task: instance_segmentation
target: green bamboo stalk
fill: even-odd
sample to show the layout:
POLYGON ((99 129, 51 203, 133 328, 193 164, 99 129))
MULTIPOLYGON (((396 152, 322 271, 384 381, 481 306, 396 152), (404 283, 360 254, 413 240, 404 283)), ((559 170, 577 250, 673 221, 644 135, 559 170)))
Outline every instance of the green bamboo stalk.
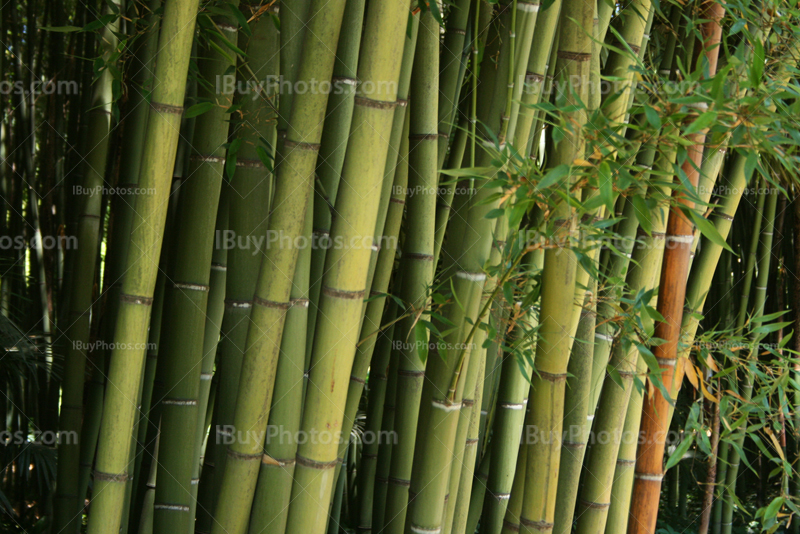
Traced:
MULTIPOLYGON (((471 493, 471 483, 474 472, 477 449, 477 436, 471 439, 470 434, 473 429, 473 416, 475 405, 475 396, 483 394, 483 386, 479 393, 475 390, 480 377, 485 371, 485 360, 488 349, 483 346, 485 330, 479 329, 480 337, 477 332, 470 348, 471 352, 470 357, 474 363, 468 367, 464 384, 464 395, 461 405, 452 454, 447 493, 442 530, 444 534, 450 534, 454 528, 454 518, 458 515, 460 524, 465 524, 471 493), (465 471, 469 471, 469 491, 465 493, 461 487, 462 477, 466 482, 467 478, 465 471), (460 509, 457 515, 457 505, 460 509), (463 499, 467 499, 466 506, 463 499)), ((474 429, 477 431, 480 418, 479 412, 474 429)), ((483 299, 488 298, 488 294, 484 294, 483 299)), ((481 304, 486 305, 482 300, 481 304)))
MULTIPOLYGON (((83 187, 91 193, 83 199, 77 230, 79 248, 73 254, 73 278, 71 282, 70 311, 67 316, 68 326, 64 331, 67 343, 62 384, 61 407, 58 429, 66 436, 77 435, 81 429, 86 356, 90 333, 90 315, 100 233, 102 196, 100 192, 108 159, 111 121, 113 65, 107 65, 94 84, 87 127, 89 136, 83 171, 83 187)), ((78 494, 80 443, 78 439, 65 439, 59 441, 54 524, 57 529, 75 534, 79 528, 84 496, 78 494)), ((111 62, 117 46, 116 34, 119 30, 119 18, 104 26, 100 35, 102 46, 102 61, 111 62)), ((103 14, 119 13, 120 5, 115 3, 104 7, 103 14)))
MULTIPOLYGON (((476 365, 472 365, 469 369, 476 368, 472 398, 462 401, 462 413, 465 407, 469 410, 469 422, 462 462, 456 463, 454 459, 453 468, 459 473, 460 479, 457 490, 453 492, 451 483, 450 495, 456 494, 448 502, 448 511, 450 501, 455 502, 453 514, 452 527, 449 531, 454 534, 466 534, 474 485, 476 461, 478 451, 480 420, 480 409, 483 391, 482 383, 485 379, 484 373, 486 368, 484 364, 487 351, 483 346, 486 335, 486 331, 480 330, 475 336, 473 342, 473 350, 478 351, 480 355, 477 359, 476 365)), ((471 386, 469 372, 465 384, 465 390, 468 391, 471 386)), ((461 413, 462 418, 468 414, 461 413)), ((484 484, 481 480, 478 484, 484 484)))
MULTIPOLYGON (((290 244, 287 248, 279 242, 266 248, 259 273, 241 367, 239 386, 235 406, 232 442, 227 449, 227 456, 211 532, 243 533, 247 527, 262 456, 286 311, 290 306, 292 279, 284 273, 294 273, 300 251, 290 244)), ((312 191, 314 171, 328 95, 318 90, 295 94, 282 153, 278 162, 276 186, 273 201, 274 209, 270 217, 270 233, 277 232, 281 241, 288 239, 291 244, 303 233, 309 200, 312 191)), ((325 3, 314 1, 309 9, 309 25, 305 36, 303 57, 298 70, 297 80, 307 82, 331 79, 334 61, 332 50, 338 41, 344 7, 343 0, 325 3)))
POLYGON ((535 116, 535 111, 532 106, 539 103, 541 98, 551 52, 555 40, 561 8, 562 0, 555 0, 538 15, 524 78, 524 83, 520 83, 522 90, 520 95, 521 105, 517 103, 518 111, 510 118, 509 132, 513 137, 513 146, 519 150, 527 146, 530 137, 535 116))
MULTIPOLYGON (((154 507, 154 533, 161 534, 190 531, 193 527, 192 504, 192 478, 199 453, 197 439, 185 439, 198 433, 198 425, 204 426, 205 413, 200 411, 199 401, 203 367, 203 358, 204 338, 215 225, 219 203, 225 157, 225 143, 228 138, 227 108, 233 104, 232 90, 224 86, 221 92, 215 93, 215 81, 231 67, 230 56, 209 45, 198 47, 200 75, 207 83, 198 85, 198 100, 215 102, 214 107, 197 117, 193 139, 193 149, 187 174, 192 178, 181 184, 178 209, 182 216, 176 219, 174 253, 164 298, 164 318, 170 335, 165 337, 161 346, 159 362, 165 365, 164 378, 165 396, 162 400, 160 451, 154 507)), ((238 30, 235 16, 229 18, 201 19, 208 41, 225 39, 235 44, 238 30)), ((232 8, 239 9, 235 1, 232 8)))
MULTIPOLYGON (((517 464, 511 491, 502 526, 501 534, 510 534, 519 532, 520 518, 522 507, 522 500, 524 496, 524 488, 526 472, 527 458, 527 449, 526 440, 522 440, 519 445, 519 450, 517 456, 517 464)), ((528 428, 526 424, 523 428, 523 435, 526 437, 528 428)))
MULTIPOLYGON (((399 154, 409 154, 408 140, 410 124, 407 101, 416 47, 416 41, 406 38, 404 47, 397 93, 398 105, 395 109, 380 199, 374 235, 383 237, 376 241, 371 254, 367 283, 370 288, 370 300, 364 306, 360 338, 366 341, 357 347, 349 380, 351 384, 348 389, 341 435, 349 435, 354 422, 362 394, 376 340, 375 335, 380 327, 380 320, 385 302, 385 297, 373 298, 373 295, 386 293, 394 262, 394 251, 397 247, 399 225, 392 235, 384 232, 387 214, 393 197, 405 202, 406 190, 408 183, 409 163, 407 159, 398 161, 399 154), (385 246, 391 248, 380 267, 386 271, 379 272, 377 268, 381 252, 385 246)), ((339 457, 341 460, 348 442, 342 441, 339 448, 339 457)))
MULTIPOLYGON (((520 532, 552 532, 554 519, 561 448, 561 435, 563 423, 565 382, 569 358, 570 340, 568 333, 571 328, 573 305, 572 299, 565 299, 563 295, 573 295, 576 287, 576 263, 569 250, 569 237, 576 224, 573 208, 562 202, 554 208, 552 221, 548 225, 559 243, 567 243, 566 248, 549 248, 545 253, 540 321, 535 363, 536 369, 531 381, 530 408, 526 423, 536 429, 538 439, 528 445, 525 493, 520 520, 520 532)), ((591 37, 585 33, 584 28, 590 28, 594 17, 594 5, 569 1, 562 5, 557 73, 578 81, 567 100, 576 99, 577 103, 588 102, 588 86, 591 51, 591 37)), ((581 129, 586 119, 584 110, 578 110, 570 116, 575 132, 566 135, 571 141, 559 143, 553 153, 554 163, 572 164, 585 151, 581 129)))
MULTIPOLYGON (((759 235, 758 242, 758 269, 754 294, 754 302, 751 326, 751 330, 757 329, 762 323, 760 318, 763 314, 767 288, 769 279, 774 225, 778 195, 778 188, 769 186, 769 192, 761 196, 766 198, 761 231, 755 235, 759 235)), ((737 427, 734 442, 738 447, 730 447, 728 454, 728 467, 726 473, 725 492, 734 494, 736 490, 736 485, 740 460, 739 452, 744 442, 747 431, 747 422, 737 427)), ((743 409, 740 417, 748 417, 746 405, 751 400, 754 378, 749 363, 744 363, 743 370, 744 377, 738 389, 743 400, 743 409)), ((723 505, 721 529, 722 534, 731 534, 734 505, 732 499, 726 499, 723 505)), ((757 334, 752 336, 752 349, 746 360, 758 359, 758 347, 763 335, 757 334)), ((740 307, 737 319, 737 332, 745 325, 740 324, 740 319, 746 312, 746 301, 743 295, 742 300, 745 311, 740 307)), ((756 215, 760 216, 762 212, 758 210, 756 215)))
POLYGON ((438 104, 435 93, 438 89, 439 57, 438 26, 430 12, 420 15, 411 81, 411 95, 415 102, 409 116, 409 167, 407 209, 407 224, 401 260, 402 283, 398 290, 398 295, 408 307, 404 312, 408 316, 396 325, 393 338, 399 346, 394 420, 394 429, 397 441, 391 456, 389 484, 387 488, 384 531, 397 533, 402 532, 408 496, 408 486, 411 473, 411 453, 417 428, 418 409, 425 364, 414 328, 426 308, 428 299, 428 290, 434 278, 434 248, 437 174, 438 104))
POLYGON ((594 298, 595 283, 589 286, 584 302, 567 369, 568 374, 564 404, 563 437, 558 476, 558 482, 553 532, 568 534, 572 532, 579 482, 590 430, 592 426, 587 418, 590 402, 593 347, 596 319, 596 304, 594 298))
MULTIPOLYGON (((190 509, 190 530, 194 531, 201 471, 205 452, 207 450, 206 441, 218 383, 218 378, 214 380, 214 367, 225 306, 227 259, 227 249, 212 247, 209 284, 209 292, 203 339, 200 385, 198 400, 199 405, 195 438, 194 459, 192 474, 190 509)), ((228 229, 229 199, 231 191, 228 183, 223 182, 215 226, 215 235, 228 229)), ((215 442, 215 432, 211 441, 215 442)))
POLYGON ((107 389, 97 457, 94 494, 88 530, 89 534, 116 533, 119 529, 125 492, 130 443, 129 429, 133 427, 136 408, 129 400, 137 395, 142 372, 150 310, 156 277, 157 255, 160 249, 166 213, 166 204, 176 150, 190 54, 198 5, 197 0, 178 0, 165 6, 156 64, 156 79, 161 82, 153 88, 150 114, 140 173, 140 187, 145 191, 136 198, 135 217, 120 302, 120 307, 108 380, 114 387, 107 389))
MULTIPOLYGON (((253 325, 249 330, 235 419, 235 429, 255 430, 257 437, 252 444, 235 442, 230 446, 223 484, 222 497, 217 506, 218 531, 242 532, 247 519, 234 509, 246 511, 255 485, 252 464, 258 459, 268 412, 278 350, 277 344, 284 321, 291 283, 275 282, 280 273, 295 269, 297 251, 270 247, 263 262, 255 302, 253 325)), ((295 97, 284 148, 285 158, 279 162, 277 187, 271 227, 279 229, 291 238, 299 233, 298 214, 302 224, 321 135, 321 125, 327 102, 327 95, 303 93, 295 97)), ((397 36, 397 20, 377 9, 368 14, 365 42, 374 42, 377 46, 363 57, 359 76, 364 84, 369 82, 378 86, 378 94, 362 94, 357 99, 349 148, 361 149, 365 142, 375 147, 375 134, 388 138, 392 120, 385 120, 370 133, 364 125, 374 116, 383 116, 394 107, 380 102, 394 103, 394 93, 382 93, 385 80, 396 82, 401 54, 392 52, 388 58, 375 59, 372 55, 382 49, 380 38, 397 36), (384 99, 374 104, 373 96, 384 99)), ((319 479, 319 459, 314 453, 321 448, 324 455, 335 443, 321 444, 309 441, 299 446, 294 485, 286 530, 293 532, 307 520, 315 526, 311 531, 321 532, 325 525, 330 497, 330 485, 319 479), (311 471, 319 490, 297 496, 297 486, 304 487, 304 477, 311 471), (313 494, 317 513, 308 513, 314 508, 302 506, 313 494), (327 491, 327 498, 317 499, 322 491, 327 491)), ((331 49, 338 40, 344 8, 344 2, 312 3, 309 30, 306 35, 298 80, 330 79, 334 59, 331 49)), ((383 146, 375 158, 356 162, 346 156, 343 175, 348 181, 353 174, 366 178, 368 185, 383 170, 388 142, 378 143, 383 146)), ((341 319, 343 314, 326 309, 327 296, 352 296, 333 281, 323 292, 321 311, 341 319)), ((354 220, 346 221, 358 228, 368 222, 364 235, 375 229, 375 211, 359 224, 354 220)), ((326 337, 328 320, 326 315, 326 320, 318 324, 317 339, 326 337)), ((329 257, 332 264, 343 266, 340 250, 335 250, 329 257)), ((350 189, 337 200, 337 205, 346 206, 352 194, 350 189)), ((329 412, 322 410, 306 410, 306 416, 325 417, 329 412)), ((328 351, 322 351, 337 362, 338 370, 348 366, 328 351)), ((315 365, 309 380, 313 384, 317 372, 322 372, 324 365, 315 365)), ((322 392, 316 386, 308 389, 310 399, 322 392)), ((404 7, 395 5, 390 14, 405 13, 404 7)), ((339 230, 341 219, 337 219, 333 228, 335 236, 339 230)), ((320 401, 307 400, 306 406, 317 406, 320 401)), ((356 179, 349 184, 360 192, 356 179)), ((340 419, 337 424, 321 428, 340 428, 340 419)), ((339 211, 346 220, 347 209, 339 211)), ((304 423, 300 430, 308 430, 304 423)))
MULTIPOLYGON (((249 532, 255 534, 266 531, 280 533, 284 531, 288 514, 297 447, 303 397, 304 369, 306 356, 305 335, 308 326, 310 264, 313 252, 312 247, 306 246, 300 252, 295 270, 290 297, 291 305, 287 313, 281 345, 281 353, 276 372, 273 401, 270 411, 269 424, 249 524, 249 532)), ((313 228, 313 205, 309 205, 303 235, 311 243, 313 228)), ((312 194, 309 198, 309 204, 316 203, 312 194)))
MULTIPOLYGON (((481 522, 481 534, 496 534, 501 532, 515 477, 518 460, 519 445, 522 434, 527 396, 530 389, 529 381, 532 369, 527 361, 523 361, 524 371, 520 368, 519 356, 514 352, 508 352, 503 359, 503 365, 496 405, 498 411, 493 425, 491 463, 487 485, 489 497, 485 502, 481 522)), ((527 311, 522 325, 517 326, 512 346, 522 351, 532 343, 528 332, 536 326, 537 322, 531 313, 527 311)), ((532 281, 534 272, 541 270, 545 253, 541 250, 536 250, 529 253, 530 257, 528 279, 532 281)))
MULTIPOLYGON (((240 140, 235 171, 230 183, 229 216, 229 232, 220 236, 214 246, 228 248, 228 267, 226 273, 226 294, 217 367, 219 378, 217 401, 212 427, 212 435, 215 442, 214 455, 206 455, 200 487, 200 511, 197 522, 197 532, 211 532, 213 514, 220 491, 227 457, 227 451, 239 387, 241 368, 256 284, 269 222, 269 210, 273 187, 274 172, 265 173, 264 152, 268 163, 276 142, 275 112, 272 102, 275 96, 269 88, 255 99, 250 95, 240 95, 241 115, 232 138, 240 140), (261 139, 268 141, 266 147, 261 139)), ((280 56, 276 53, 280 49, 279 34, 271 18, 273 12, 266 12, 250 24, 251 36, 240 30, 239 41, 248 58, 247 64, 240 64, 237 80, 249 80, 251 72, 271 76, 277 75, 280 56)))
MULTIPOLYGON (((351 0, 346 2, 343 24, 337 48, 332 81, 336 86, 329 99, 324 128, 322 135, 317 165, 317 183, 315 187, 314 226, 315 238, 322 239, 329 239, 339 185, 347 147, 347 139, 350 129, 356 94, 358 60, 364 13, 364 0, 351 0)), ((312 349, 322 281, 327 251, 327 247, 316 247, 312 252, 310 302, 306 349, 309 356, 312 349)))
MULTIPOLYGON (((477 123, 477 116, 478 88, 482 95, 488 96, 492 93, 483 93, 485 87, 490 89, 494 85, 488 80, 493 79, 494 67, 488 68, 481 79, 487 83, 478 87, 478 72, 477 61, 479 57, 479 39, 485 39, 485 33, 492 19, 493 8, 486 0, 475 0, 475 11, 473 15, 472 40, 470 50, 472 55, 471 68, 471 107, 470 122, 471 144, 470 155, 471 167, 475 162, 475 146, 474 142, 477 123)), ((436 229, 434 251, 434 264, 438 266, 441 249, 448 223, 451 218, 451 212, 458 213, 453 201, 456 194, 461 193, 471 196, 471 188, 464 189, 460 183, 456 188, 451 181, 440 178, 439 195, 436 208, 436 229)), ((454 169, 461 167, 463 150, 466 146, 467 139, 460 134, 467 134, 466 128, 458 132, 457 138, 451 151, 448 168, 454 169)), ((444 150, 443 145, 448 142, 440 136, 439 154, 444 150)), ((439 63, 446 65, 446 55, 439 63)), ((458 222, 464 222, 458 216, 453 219, 458 222)), ((480 102, 491 102, 491 98, 480 102)), ((453 235, 457 235, 461 232, 455 231, 453 235)))
POLYGON ((466 39, 467 29, 470 14, 471 0, 458 0, 451 6, 446 22, 445 32, 441 47, 438 104, 438 128, 439 136, 438 143, 437 168, 441 168, 445 161, 450 138, 456 121, 461 89, 463 84, 464 58, 464 43, 466 39))
MULTIPOLYGON (((634 380, 637 374, 638 350, 635 345, 616 343, 609 364, 618 377, 606 374, 599 405, 592 428, 594 436, 605 436, 604 440, 593 443, 586 462, 586 472, 592 475, 585 478, 580 497, 578 521, 578 533, 590 532, 604 533, 609 508, 613 500, 612 489, 615 485, 615 469, 619 470, 620 465, 617 461, 621 443, 628 445, 630 441, 636 441, 636 434, 630 434, 627 426, 626 413, 635 388, 634 380)), ((640 231, 632 254, 632 258, 626 279, 627 294, 631 297, 653 289, 656 284, 665 242, 664 237, 667 221, 667 204, 669 192, 663 185, 655 182, 648 194, 657 203, 649 214, 653 225, 649 234, 640 231)), ((668 154, 659 161, 669 161, 673 155, 668 154)), ((632 412, 632 419, 638 419, 637 412, 632 412)), ((637 404, 641 411, 641 394, 637 404)), ((631 464, 621 464, 625 468, 631 464)))

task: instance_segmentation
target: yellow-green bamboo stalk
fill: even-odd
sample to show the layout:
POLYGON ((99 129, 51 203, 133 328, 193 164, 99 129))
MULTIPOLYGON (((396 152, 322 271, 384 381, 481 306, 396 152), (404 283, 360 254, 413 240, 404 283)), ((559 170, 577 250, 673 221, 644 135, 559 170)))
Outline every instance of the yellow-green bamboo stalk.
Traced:
POLYGON ((331 230, 332 239, 341 241, 347 245, 329 251, 326 260, 326 272, 323 278, 305 406, 301 430, 308 433, 321 431, 332 439, 309 440, 299 446, 286 532, 290 534, 322 533, 326 526, 340 438, 349 377, 355 353, 361 321, 379 200, 391 133, 403 52, 401 44, 409 5, 399 2, 371 6, 367 13, 358 76, 361 83, 357 92, 348 147, 341 178, 349 186, 338 193, 336 209, 338 213, 331 230))
POLYGON ((88 529, 89 534, 117 533, 120 525, 130 451, 130 431, 133 427, 136 407, 129 399, 137 397, 143 367, 147 330, 166 213, 166 200, 170 192, 171 172, 175 157, 192 42, 198 7, 198 0, 176 0, 165 5, 156 64, 156 78, 160 81, 153 89, 139 185, 143 192, 136 198, 135 215, 126 272, 124 277, 108 382, 114 386, 107 388, 96 463, 94 495, 88 529))

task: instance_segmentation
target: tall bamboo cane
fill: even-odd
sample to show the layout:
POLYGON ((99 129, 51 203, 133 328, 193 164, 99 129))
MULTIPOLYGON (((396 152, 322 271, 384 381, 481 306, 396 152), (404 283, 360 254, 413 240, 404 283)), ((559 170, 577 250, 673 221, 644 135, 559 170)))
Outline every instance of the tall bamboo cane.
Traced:
MULTIPOLYGON (((103 178, 108 160, 111 121, 113 65, 107 65, 94 84, 92 98, 92 110, 89 114, 87 148, 84 170, 83 188, 91 193, 83 199, 77 233, 79 248, 73 255, 73 277, 71 285, 70 312, 67 317, 68 325, 64 332, 67 342, 62 389, 59 429, 66 436, 80 433, 82 416, 86 355, 90 332, 90 315, 100 233, 103 178)), ((78 531, 84 495, 78 494, 80 444, 78 439, 60 440, 58 448, 57 481, 55 501, 55 525, 57 529, 72 533, 78 531)), ((103 61, 110 61, 116 49, 119 17, 104 27, 101 36, 103 61)), ((106 5, 103 14, 113 13, 106 5)), ((119 4, 112 4, 119 10, 119 4)))
MULTIPOLYGON (((576 261, 569 249, 569 242, 576 225, 574 208, 561 201, 554 209, 549 228, 558 246, 545 251, 542 295, 534 374, 531 381, 530 408, 526 422, 535 429, 537 439, 528 444, 524 498, 520 520, 520 532, 551 532, 553 528, 561 448, 565 384, 571 342, 570 335, 573 312, 573 299, 563 295, 574 295, 576 280, 576 261)), ((592 3, 567 1, 562 5, 560 39, 556 72, 570 80, 570 93, 566 99, 578 103, 578 110, 571 114, 572 132, 567 134, 570 141, 557 144, 553 156, 554 162, 570 165, 583 154, 584 142, 581 130, 586 119, 585 112, 580 106, 588 101, 591 37, 583 28, 591 28, 595 9, 592 3)), ((569 188, 569 183, 561 186, 569 188)))
MULTIPOLYGON (((198 84, 198 98, 215 102, 215 107, 197 118, 187 178, 181 186, 178 210, 185 215, 176 219, 175 248, 164 299, 164 317, 170 335, 165 337, 160 350, 159 364, 165 365, 164 378, 165 396, 162 400, 160 451, 154 507, 154 533, 161 534, 190 531, 194 521, 191 511, 192 491, 196 440, 185 438, 197 433, 204 336, 215 225, 223 174, 225 146, 228 136, 227 108, 233 104, 232 92, 214 93, 212 83, 231 66, 229 57, 209 45, 208 47, 198 47, 200 76, 209 84, 198 84)), ((204 19, 209 39, 218 39, 215 34, 220 33, 229 41, 236 43, 237 26, 226 19, 204 19)))
MULTIPOLYGON (((257 95, 239 95, 240 116, 231 135, 233 142, 240 141, 234 174, 230 181, 229 220, 227 232, 216 236, 215 247, 228 248, 228 265, 226 273, 225 309, 223 314, 217 371, 219 378, 217 404, 212 423, 213 455, 206 455, 200 487, 201 512, 198 517, 198 531, 210 533, 215 501, 222 483, 226 458, 226 444, 230 438, 227 433, 234 422, 234 413, 253 297, 269 221, 269 211, 274 173, 265 173, 269 157, 275 157, 272 148, 276 142, 275 112, 271 101, 276 97, 269 89, 257 95)), ((247 64, 240 64, 236 80, 250 80, 252 75, 269 77, 278 74, 279 48, 278 33, 268 11, 252 22, 249 36, 241 29, 239 39, 248 59, 247 64)))
MULTIPOLYGON (((266 433, 281 339, 287 310, 290 306, 292 278, 300 251, 294 244, 298 236, 302 236, 311 188, 328 94, 321 91, 307 91, 295 95, 282 155, 279 162, 273 203, 275 207, 270 217, 270 232, 276 232, 279 240, 266 248, 257 282, 242 364, 232 430, 239 433, 228 448, 212 532, 241 533, 246 529, 258 475, 266 433)), ((331 79, 334 60, 333 48, 338 40, 345 2, 338 0, 333 2, 313 2, 309 10, 310 21, 304 42, 304 58, 300 65, 297 79, 308 83, 331 79)))
POLYGON ((311 359, 311 369, 305 403, 306 407, 301 426, 303 432, 319 432, 339 438, 304 443, 299 446, 287 528, 288 534, 322 532, 326 525, 338 452, 348 381, 363 313, 364 286, 367 281, 379 200, 393 121, 404 43, 402 37, 408 15, 406 3, 378 4, 368 11, 358 74, 361 83, 357 92, 349 142, 341 179, 349 186, 338 194, 336 208, 339 215, 334 221, 331 234, 346 245, 330 250, 326 260, 326 267, 311 359), (370 243, 363 246, 368 236, 370 243))
MULTIPOLYGON (((315 187, 314 220, 314 236, 325 240, 330 237, 331 224, 334 217, 337 193, 346 152, 348 134, 350 129, 356 93, 358 60, 364 13, 364 0, 351 0, 346 3, 342 30, 337 48, 332 81, 337 88, 329 98, 325 126, 322 135, 317 165, 318 182, 315 187)), ((321 287, 327 252, 327 247, 315 247, 311 257, 309 321, 307 335, 306 351, 309 356, 312 349, 321 287)))
MULTIPOLYGON (((658 312, 666 319, 656 325, 655 336, 666 341, 656 347, 654 353, 663 371, 661 378, 670 395, 674 390, 671 383, 674 373, 686 287, 687 272, 693 238, 691 221, 677 208, 673 208, 670 214, 666 235, 667 248, 664 255, 659 291, 658 312)), ((649 402, 645 403, 642 419, 643 442, 637 455, 636 473, 631 508, 632 521, 628 523, 628 534, 635 534, 653 531, 655 527, 661 483, 664 445, 670 403, 659 391, 655 391, 649 402)), ((711 3, 706 8, 704 17, 709 21, 702 25, 703 48, 708 64, 709 76, 715 73, 719 50, 718 45, 721 33, 719 22, 725 12, 722 5, 711 3)), ((686 161, 681 166, 689 184, 695 188, 698 181, 705 132, 687 136, 691 144, 687 149, 686 161)), ((694 202, 680 195, 677 201, 688 209, 694 209, 694 202)))
POLYGON ((150 309, 156 276, 157 256, 160 250, 171 178, 171 168, 175 158, 185 85, 198 6, 198 0, 177 0, 166 4, 162 21, 162 30, 156 62, 156 83, 152 92, 151 113, 148 122, 146 143, 143 151, 140 184, 144 192, 136 198, 135 216, 131 238, 131 243, 120 301, 120 308, 108 381, 115 386, 107 389, 95 473, 95 488, 88 531, 92 534, 116 533, 120 525, 130 447, 130 429, 134 426, 135 400, 141 379, 150 309))

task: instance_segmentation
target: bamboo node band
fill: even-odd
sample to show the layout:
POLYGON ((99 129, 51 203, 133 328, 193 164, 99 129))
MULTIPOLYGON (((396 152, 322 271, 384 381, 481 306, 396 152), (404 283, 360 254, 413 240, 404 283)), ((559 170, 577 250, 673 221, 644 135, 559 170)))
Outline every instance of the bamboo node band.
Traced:
POLYGON ((176 511, 183 512, 190 512, 190 507, 188 506, 175 504, 163 503, 154 504, 154 510, 176 511))
POLYGON ((567 440, 563 440, 562 442, 562 446, 563 446, 570 449, 581 449, 585 447, 587 443, 583 442, 575 442, 567 440))
POLYGON ((252 302, 250 301, 230 299, 225 299, 225 306, 229 308, 235 308, 248 309, 252 307, 252 302))
POLYGON ((497 404, 501 408, 513 410, 522 410, 524 407, 524 403, 516 403, 503 402, 497 404))
POLYGON ((486 277, 485 273, 479 272, 458 271, 455 275, 459 278, 465 279, 470 281, 477 282, 485 281, 486 277))
POLYGON ((510 499, 510 493, 499 493, 491 492, 490 490, 489 494, 490 496, 499 501, 501 501, 510 499))
POLYGON ((143 296, 131 295, 124 293, 120 293, 120 302, 134 304, 142 305, 151 306, 153 302, 153 298, 143 296))
POLYGON ((225 163, 226 159, 225 157, 210 155, 193 154, 189 157, 191 161, 205 163, 221 163, 219 164, 225 163))
POLYGON ((669 367, 675 367, 676 363, 676 359, 674 358, 668 358, 656 357, 657 362, 660 366, 669 367))
POLYGON ((410 480, 402 479, 393 477, 389 477, 387 480, 387 483, 397 486, 406 487, 410 487, 411 483, 410 480))
POLYGON ((638 472, 633 476, 637 479, 646 481, 661 482, 663 478, 663 475, 657 474, 652 474, 638 473, 638 472))
POLYGON ((208 292, 210 288, 206 285, 187 283, 175 282, 172 287, 176 289, 181 289, 195 291, 208 292))
POLYGON ((527 519, 523 517, 520 517, 521 524, 529 528, 536 530, 544 530, 542 531, 552 530, 554 525, 545 521, 534 521, 527 519))
POLYGON ((263 453, 256 453, 252 454, 244 453, 240 453, 228 447, 227 451, 227 455, 232 458, 246 461, 261 460, 263 453))
POLYGON ((527 2, 523 2, 517 1, 517 11, 534 12, 538 12, 540 8, 540 4, 538 3, 527 2))
POLYGON ((514 532, 519 532, 520 528, 518 524, 513 523, 507 520, 503 520, 503 527, 514 532))
POLYGON ((410 134, 407 139, 411 140, 422 141, 427 140, 429 141, 438 140, 440 134, 436 133, 430 134, 410 134))
POLYGON ((424 261, 433 261, 434 259, 433 255, 426 254, 422 253, 412 253, 406 252, 403 257, 410 259, 414 259, 424 261))
POLYGON ((183 406, 197 406, 197 401, 198 400, 194 399, 169 398, 162 400, 162 405, 183 406))
POLYGON ((151 109, 157 112, 172 114, 183 114, 184 108, 181 106, 176 106, 168 104, 156 102, 150 102, 151 109))
POLYGON ((353 375, 352 375, 348 378, 350 378, 350 381, 358 383, 364 385, 366 384, 366 380, 360 377, 353 375))
POLYGON ((616 465, 627 466, 631 466, 635 465, 636 461, 634 460, 622 459, 618 459, 616 463, 618 464, 616 465))
POLYGON ((309 306, 309 299, 305 298, 298 298, 296 299, 290 299, 290 307, 299 306, 299 307, 308 308, 309 306))
POLYGON ((431 401, 431 407, 438 409, 448 412, 454 411, 460 409, 462 404, 461 402, 455 403, 449 403, 446 401, 440 401, 435 399, 431 401))
POLYGON ((266 168, 265 164, 259 159, 241 158, 236 158, 236 167, 249 168, 255 168, 259 169, 266 168))
POLYGON ((378 100, 359 95, 355 97, 355 104, 358 105, 379 110, 393 110, 397 105, 397 101, 388 101, 378 100))
POLYGON ((721 212, 713 212, 713 216, 714 215, 724 220, 732 222, 734 219, 733 217, 725 213, 721 212))
POLYGON ((254 296, 253 303, 258 305, 262 307, 285 310, 289 309, 291 303, 287 302, 280 302, 263 299, 254 296))
POLYGON ((340 290, 324 286, 322 290, 322 293, 327 296, 334 298, 350 299, 353 300, 363 299, 366 294, 366 290, 354 291, 344 290, 340 290))
POLYGON ((297 142, 286 139, 284 142, 284 147, 287 148, 311 151, 319 151, 320 148, 320 144, 316 143, 297 142))
POLYGON ((213 376, 213 374, 211 373, 201 373, 200 378, 201 381, 207 380, 211 380, 213 376))
POLYGON ((544 379, 551 382, 555 382, 559 381, 566 380, 567 376, 567 373, 550 373, 542 371, 538 371, 539 376, 544 379))
POLYGON ((665 237, 668 242, 672 242, 686 244, 691 244, 694 239, 694 235, 670 235, 665 237))
POLYGON ((321 462, 310 459, 297 454, 296 457, 296 464, 309 468, 319 470, 326 470, 334 468, 340 463, 338 458, 332 461, 328 462, 321 462))
POLYGON ((93 473, 93 477, 97 482, 97 480, 113 482, 125 482, 132 478, 128 473, 119 473, 121 474, 109 473, 96 470, 93 473))
POLYGON ((218 263, 212 263, 211 266, 211 270, 226 272, 228 267, 224 264, 218 263))
POLYGON ((580 53, 565 51, 559 51, 557 54, 558 58, 570 60, 580 62, 590 61, 592 56, 590 53, 580 53))
POLYGON ((331 80, 336 82, 340 82, 354 87, 357 86, 358 81, 354 78, 345 76, 332 76, 331 80))
POLYGON ((439 534, 441 531, 441 527, 430 528, 418 526, 410 522, 409 526, 410 530, 418 534, 439 534))
POLYGON ((582 505, 587 508, 598 509, 600 510, 609 508, 610 507, 610 503, 599 503, 583 500, 581 500, 581 505, 582 505))

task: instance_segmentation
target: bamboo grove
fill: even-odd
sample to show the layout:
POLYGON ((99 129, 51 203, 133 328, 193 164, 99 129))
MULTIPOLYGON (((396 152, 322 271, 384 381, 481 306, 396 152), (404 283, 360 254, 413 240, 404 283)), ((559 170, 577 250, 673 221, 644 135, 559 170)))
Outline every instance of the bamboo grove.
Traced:
POLYGON ((800 328, 800 5, 786 0, 435 0, 25 0, 0 6, 0 295, 1 531, 60 534, 560 534, 800 532, 800 328))

